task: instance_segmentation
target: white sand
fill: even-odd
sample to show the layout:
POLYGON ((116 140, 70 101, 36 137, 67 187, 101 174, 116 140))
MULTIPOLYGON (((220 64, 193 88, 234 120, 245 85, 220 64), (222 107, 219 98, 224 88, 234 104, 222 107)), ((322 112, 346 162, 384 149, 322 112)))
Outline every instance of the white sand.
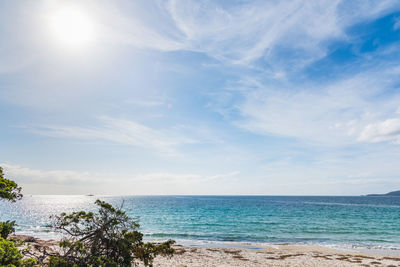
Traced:
POLYGON ((189 267, 203 267, 220 266, 222 267, 243 266, 317 266, 400 266, 400 258, 387 256, 373 255, 362 253, 350 253, 318 246, 294 245, 283 245, 271 247, 264 246, 259 249, 215 248, 206 248, 186 247, 177 245, 176 248, 177 254, 170 259, 161 257, 155 259, 154 266, 163 267, 173 266, 180 267, 186 266, 189 267))

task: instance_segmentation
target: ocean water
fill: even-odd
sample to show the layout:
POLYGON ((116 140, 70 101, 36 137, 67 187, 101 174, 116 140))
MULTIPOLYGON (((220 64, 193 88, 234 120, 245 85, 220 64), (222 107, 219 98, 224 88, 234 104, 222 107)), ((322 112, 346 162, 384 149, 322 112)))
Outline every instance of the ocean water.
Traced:
POLYGON ((250 242, 273 243, 308 243, 338 246, 378 247, 396 249, 400 249, 400 197, 350 197, 306 196, 114 196, 25 196, 22 200, 15 203, 0 202, 0 220, 15 220, 18 224, 17 233, 31 235, 46 239, 57 239, 61 236, 48 226, 51 221, 50 215, 65 212, 95 209, 94 201, 98 198, 123 208, 131 216, 138 219, 146 240, 159 240, 174 239, 184 243, 209 242, 250 242))

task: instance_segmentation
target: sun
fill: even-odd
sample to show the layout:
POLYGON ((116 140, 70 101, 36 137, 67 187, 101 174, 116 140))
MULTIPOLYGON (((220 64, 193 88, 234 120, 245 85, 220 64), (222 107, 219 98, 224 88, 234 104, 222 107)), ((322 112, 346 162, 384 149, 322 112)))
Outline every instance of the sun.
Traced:
POLYGON ((49 29, 55 41, 60 45, 68 47, 72 47, 77 48, 86 46, 94 41, 95 37, 95 33, 94 24, 89 15, 82 10, 77 8, 69 7, 63 7, 52 14, 49 18, 49 29))

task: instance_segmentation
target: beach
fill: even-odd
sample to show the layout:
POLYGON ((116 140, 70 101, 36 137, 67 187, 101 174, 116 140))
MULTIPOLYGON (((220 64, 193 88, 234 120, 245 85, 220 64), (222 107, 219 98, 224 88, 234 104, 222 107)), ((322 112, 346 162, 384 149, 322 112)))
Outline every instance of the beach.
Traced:
POLYGON ((176 246, 176 255, 170 259, 159 257, 155 259, 155 266, 188 266, 198 267, 203 266, 217 266, 221 267, 244 266, 250 267, 257 266, 399 266, 400 262, 400 257, 385 256, 369 254, 357 252, 346 252, 318 246, 300 245, 281 245, 274 247, 261 247, 259 249, 214 248, 197 248, 176 246))
MULTIPOLYGON (((379 254, 375 251, 363 252, 355 250, 349 251, 342 250, 313 245, 284 244, 276 245, 247 244, 240 247, 216 246, 186 246, 178 244, 174 246, 175 252, 174 256, 170 258, 158 256, 154 261, 154 266, 163 267, 223 267, 242 266, 246 267, 261 266, 400 266, 400 256, 389 255, 390 251, 382 250, 379 254)), ((19 235, 14 235, 12 237, 25 241, 23 248, 30 248, 26 255, 32 257, 33 255, 40 256, 44 253, 50 255, 59 250, 56 240, 43 240, 29 236, 19 235)))
POLYGON ((154 266, 164 267, 251 266, 400 266, 400 0, 309 1, 305 0, 155 0, 133 1, 28 0, 0 1, 0 266, 32 267, 39 266, 154 266))
POLYGON ((141 226, 140 231, 144 233, 144 242, 159 242, 171 239, 176 240, 175 254, 172 258, 156 257, 154 266, 327 266, 400 266, 400 230, 398 226, 400 203, 400 198, 371 197, 315 197, 223 196, 106 196, 99 197, 83 196, 31 196, 14 203, 0 203, 0 209, 5 220, 13 220, 17 221, 16 234, 27 242, 33 255, 40 255, 45 248, 48 255, 57 250, 57 241, 63 236, 50 227, 51 221, 50 216, 64 211, 95 210, 93 203, 97 197, 116 206, 123 202, 128 215, 137 218, 141 226))

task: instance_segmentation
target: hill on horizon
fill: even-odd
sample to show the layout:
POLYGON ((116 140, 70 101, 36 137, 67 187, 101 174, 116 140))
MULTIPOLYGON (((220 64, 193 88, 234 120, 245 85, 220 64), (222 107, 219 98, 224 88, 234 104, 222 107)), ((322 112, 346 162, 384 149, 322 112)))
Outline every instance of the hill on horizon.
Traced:
POLYGON ((400 196, 400 190, 396 190, 398 191, 392 191, 385 194, 369 194, 365 196, 400 196))

